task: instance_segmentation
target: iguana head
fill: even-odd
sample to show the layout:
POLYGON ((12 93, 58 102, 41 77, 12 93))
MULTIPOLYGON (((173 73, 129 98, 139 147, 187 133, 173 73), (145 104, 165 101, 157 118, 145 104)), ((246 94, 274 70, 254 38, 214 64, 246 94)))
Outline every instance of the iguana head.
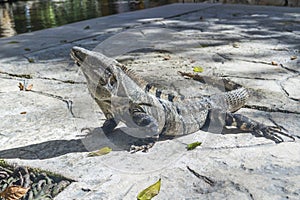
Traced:
POLYGON ((89 89, 93 93, 102 95, 102 97, 110 97, 112 93, 113 93, 117 83, 116 74, 116 61, 105 56, 103 54, 78 47, 73 47, 71 51, 71 55, 75 61, 81 68, 87 80, 89 89), (96 91, 100 89, 102 91, 96 91))
POLYGON ((75 61, 81 68, 83 73, 87 80, 88 87, 93 96, 98 100, 114 96, 117 97, 124 97, 128 98, 128 101, 134 101, 137 99, 141 100, 140 96, 145 94, 144 89, 140 88, 137 82, 143 80, 138 80, 126 67, 114 59, 106 56, 98 52, 92 51, 79 47, 73 47, 71 51, 71 56, 75 61))
MULTIPOLYGON (((102 54, 97 52, 91 51, 78 47, 73 47, 71 51, 71 56, 81 68, 83 73, 87 80, 87 85, 91 94, 98 104, 105 115, 107 119, 113 118, 117 121, 123 121, 128 126, 133 127, 135 126, 142 127, 150 130, 152 134, 156 134, 158 130, 157 120, 152 117, 159 118, 164 118, 164 109, 157 98, 146 93, 139 85, 142 80, 133 75, 130 70, 114 59, 109 58, 102 54)), ((165 120, 161 120, 163 126, 165 120)))

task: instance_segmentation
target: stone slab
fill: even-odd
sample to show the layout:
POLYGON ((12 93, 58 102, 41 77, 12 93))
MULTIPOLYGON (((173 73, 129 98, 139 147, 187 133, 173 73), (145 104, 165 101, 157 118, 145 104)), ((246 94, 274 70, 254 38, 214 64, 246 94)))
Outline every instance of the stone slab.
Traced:
POLYGON ((20 35, 10 38, 0 39, 0 131, 0 157, 10 162, 44 169, 59 173, 76 181, 59 194, 55 199, 135 199, 138 193, 161 178, 162 182, 161 192, 154 199, 300 199, 300 147, 299 139, 278 144, 264 138, 256 138, 252 134, 228 132, 223 134, 201 131, 179 138, 157 142, 148 153, 130 154, 127 150, 132 139, 122 125, 111 135, 107 135, 100 129, 105 119, 103 114, 88 93, 85 80, 79 69, 69 57, 70 48, 75 45, 92 49, 96 48, 106 50, 146 79, 185 95, 200 95, 213 89, 195 81, 185 79, 177 75, 178 70, 192 72, 195 66, 202 66, 205 75, 215 75, 231 79, 248 88, 251 92, 252 96, 246 106, 237 112, 254 119, 272 126, 270 118, 296 136, 300 137, 299 87, 295 86, 299 83, 299 8, 211 4, 174 4, 163 7, 89 20, 51 29, 20 35), (142 46, 152 45, 165 51, 148 51, 126 52, 125 50, 138 47, 135 42, 144 37, 142 46), (113 147, 112 153, 99 157, 87 157, 88 153, 106 146, 113 147), (187 166, 213 181, 214 185, 209 184, 191 173, 187 166), (201 140, 202 145, 192 151, 185 151, 186 144, 201 140), (18 84, 33 85, 31 91, 19 91, 18 84), (123 56, 117 56, 116 52, 123 52, 123 56), (92 28, 83 30, 88 24, 92 28), (135 37, 126 36, 134 33, 135 37))

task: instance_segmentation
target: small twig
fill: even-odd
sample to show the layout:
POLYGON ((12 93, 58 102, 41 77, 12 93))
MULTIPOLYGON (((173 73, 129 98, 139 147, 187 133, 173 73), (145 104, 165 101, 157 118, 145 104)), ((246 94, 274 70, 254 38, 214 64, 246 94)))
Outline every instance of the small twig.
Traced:
POLYGON ((207 177, 203 175, 201 175, 193 170, 188 166, 187 165, 187 169, 194 174, 197 178, 201 179, 205 182, 211 186, 214 186, 215 185, 215 181, 214 181, 207 177))
POLYGON ((0 74, 4 74, 9 76, 12 77, 23 78, 28 79, 32 79, 33 78, 32 75, 28 74, 15 74, 7 72, 0 71, 0 74))
POLYGON ((65 104, 66 102, 67 108, 72 116, 73 117, 77 117, 74 114, 72 108, 73 110, 73 101, 71 100, 69 100, 57 95, 44 92, 40 91, 30 90, 32 92, 42 95, 53 98, 63 101, 65 104))
POLYGON ((282 113, 295 114, 300 114, 300 112, 296 111, 284 110, 285 109, 273 108, 269 108, 265 106, 253 105, 249 105, 247 104, 242 107, 244 108, 252 109, 268 112, 278 112, 282 113))

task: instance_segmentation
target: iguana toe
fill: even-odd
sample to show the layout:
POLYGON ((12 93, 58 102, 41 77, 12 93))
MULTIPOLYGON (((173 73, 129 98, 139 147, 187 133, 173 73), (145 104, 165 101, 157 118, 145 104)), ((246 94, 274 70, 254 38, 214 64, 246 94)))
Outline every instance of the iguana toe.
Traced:
POLYGON ((254 131, 254 135, 260 137, 264 137, 268 139, 272 140, 276 143, 280 143, 286 141, 280 135, 287 137, 291 139, 293 140, 291 141, 295 141, 295 138, 286 131, 283 129, 279 127, 275 126, 264 126, 259 129, 254 131))

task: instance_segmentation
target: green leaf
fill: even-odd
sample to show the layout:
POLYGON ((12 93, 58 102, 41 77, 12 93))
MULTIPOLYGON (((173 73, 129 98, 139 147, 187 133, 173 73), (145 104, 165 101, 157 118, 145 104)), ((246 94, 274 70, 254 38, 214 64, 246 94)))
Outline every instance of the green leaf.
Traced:
POLYGON ((201 44, 197 47, 200 48, 205 48, 211 46, 208 44, 201 44))
POLYGON ((138 194, 137 199, 140 200, 150 200, 159 193, 161 184, 161 180, 160 178, 157 182, 150 186, 145 189, 138 194))
POLYGON ((199 66, 195 66, 193 69, 194 72, 198 72, 202 73, 204 71, 203 67, 199 66))
POLYGON ((101 156, 109 153, 113 150, 109 147, 104 147, 98 150, 99 151, 90 152, 88 155, 88 157, 99 156, 101 156))
POLYGON ((188 149, 186 150, 192 150, 201 145, 203 143, 201 142, 193 142, 195 143, 188 144, 186 148, 188 149))
POLYGON ((8 44, 15 44, 19 43, 19 41, 9 41, 8 44))

